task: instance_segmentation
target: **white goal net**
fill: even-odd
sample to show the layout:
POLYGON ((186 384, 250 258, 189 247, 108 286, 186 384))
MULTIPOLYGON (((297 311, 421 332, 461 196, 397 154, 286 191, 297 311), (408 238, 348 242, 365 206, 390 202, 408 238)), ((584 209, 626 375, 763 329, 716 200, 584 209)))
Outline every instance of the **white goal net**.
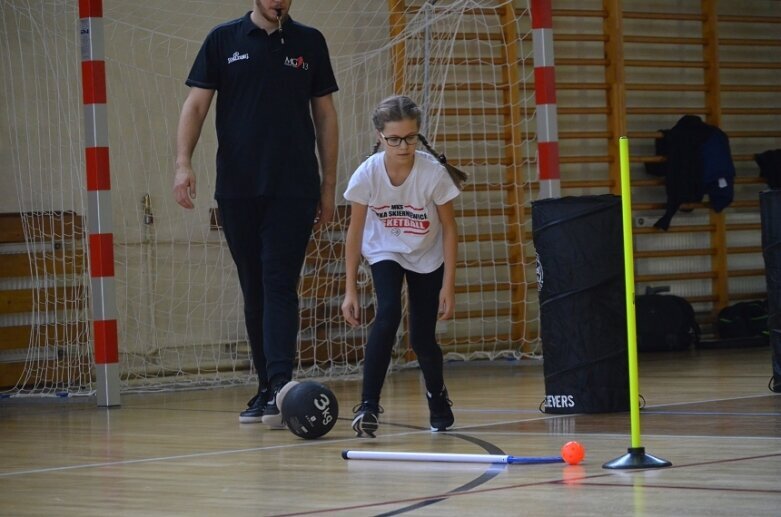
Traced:
MULTIPOLYGON (((340 376, 359 372, 368 328, 350 329, 340 315, 343 287, 343 238, 349 211, 341 196, 350 175, 375 144, 369 115, 377 102, 394 93, 410 94, 425 110, 423 132, 435 148, 471 177, 456 206, 460 238, 456 319, 438 324, 439 339, 448 360, 521 358, 538 354, 536 293, 530 210, 536 182, 533 58, 530 17, 526 0, 295 0, 290 11, 294 20, 319 28, 327 39, 339 88, 334 97, 339 114, 340 142, 336 221, 313 239, 302 275, 298 376, 340 376)), ((171 193, 176 125, 187 88, 183 83, 203 40, 211 27, 250 11, 252 2, 241 0, 104 0, 107 91, 121 378, 123 391, 247 383, 253 378, 236 273, 214 215, 214 158, 217 151, 212 109, 193 159, 199 183, 195 211, 186 211, 175 204, 171 193)), ((0 366, 23 362, 23 373, 15 385, 0 389, 12 394, 92 394, 89 310, 89 269, 86 263, 86 201, 78 3, 71 0, 0 0, 0 79, 3 91, 0 113, 1 212, 19 214, 24 230, 23 243, 0 242, 0 255, 27 254, 30 274, 0 277, 0 290, 12 299, 22 292, 33 293, 34 303, 0 309, 0 366), (28 342, 15 344, 10 329, 28 329, 28 342)), ((415 364, 402 324, 393 365, 415 364)), ((369 320, 373 312, 371 278, 364 270, 363 301, 369 320)))

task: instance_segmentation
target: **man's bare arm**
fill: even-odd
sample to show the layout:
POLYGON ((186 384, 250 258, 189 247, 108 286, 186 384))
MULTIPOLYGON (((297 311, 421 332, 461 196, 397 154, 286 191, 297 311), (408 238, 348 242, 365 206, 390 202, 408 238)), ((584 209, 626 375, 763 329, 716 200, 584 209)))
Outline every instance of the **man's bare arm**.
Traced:
POLYGON ((178 126, 176 144, 177 144, 173 192, 177 203, 186 208, 190 209, 194 208, 193 200, 196 196, 196 180, 191 161, 194 150, 200 136, 204 121, 208 112, 215 91, 193 87, 183 105, 178 126))
POLYGON ((311 104, 317 140, 317 145, 321 168, 321 197, 316 227, 329 222, 333 219, 335 208, 335 193, 338 157, 339 133, 337 114, 331 94, 320 97, 312 97, 311 104))

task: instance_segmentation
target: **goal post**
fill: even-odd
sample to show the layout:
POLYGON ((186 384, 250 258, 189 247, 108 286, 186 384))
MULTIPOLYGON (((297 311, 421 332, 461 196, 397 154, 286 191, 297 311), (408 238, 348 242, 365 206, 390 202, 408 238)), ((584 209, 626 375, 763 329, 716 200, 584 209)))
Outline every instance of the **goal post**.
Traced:
POLYGON ((102 0, 79 0, 82 84, 84 108, 84 128, 87 200, 88 243, 91 283, 92 340, 95 363, 95 389, 98 406, 107 407, 120 405, 119 355, 114 267, 114 257, 110 170, 107 111, 102 0))

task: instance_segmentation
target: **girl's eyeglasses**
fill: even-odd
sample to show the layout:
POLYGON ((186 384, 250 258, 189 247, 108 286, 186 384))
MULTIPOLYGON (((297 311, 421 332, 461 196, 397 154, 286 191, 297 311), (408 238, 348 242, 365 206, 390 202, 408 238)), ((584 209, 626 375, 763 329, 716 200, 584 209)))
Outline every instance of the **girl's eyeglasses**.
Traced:
POLYGON ((419 134, 414 134, 408 135, 404 137, 393 136, 387 137, 381 133, 380 134, 387 144, 392 147, 396 147, 400 146, 403 140, 408 146, 416 144, 419 140, 419 134))

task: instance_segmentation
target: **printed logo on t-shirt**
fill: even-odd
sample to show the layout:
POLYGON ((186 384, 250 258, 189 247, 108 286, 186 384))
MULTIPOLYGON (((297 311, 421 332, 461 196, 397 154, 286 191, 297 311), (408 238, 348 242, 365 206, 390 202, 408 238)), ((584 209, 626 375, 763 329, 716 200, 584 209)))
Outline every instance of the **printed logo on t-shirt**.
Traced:
POLYGON ((417 235, 424 235, 428 234, 430 226, 430 222, 424 208, 419 208, 408 205, 395 204, 376 207, 370 206, 371 210, 392 234, 397 236, 403 233, 417 235))
POLYGON ((291 58, 286 56, 285 58, 284 65, 287 66, 298 69, 309 70, 309 63, 305 63, 303 56, 295 57, 291 58))
POLYGON ((249 59, 249 55, 248 53, 240 54, 238 52, 234 52, 232 56, 227 59, 228 64, 234 63, 234 62, 242 60, 247 60, 249 59))

